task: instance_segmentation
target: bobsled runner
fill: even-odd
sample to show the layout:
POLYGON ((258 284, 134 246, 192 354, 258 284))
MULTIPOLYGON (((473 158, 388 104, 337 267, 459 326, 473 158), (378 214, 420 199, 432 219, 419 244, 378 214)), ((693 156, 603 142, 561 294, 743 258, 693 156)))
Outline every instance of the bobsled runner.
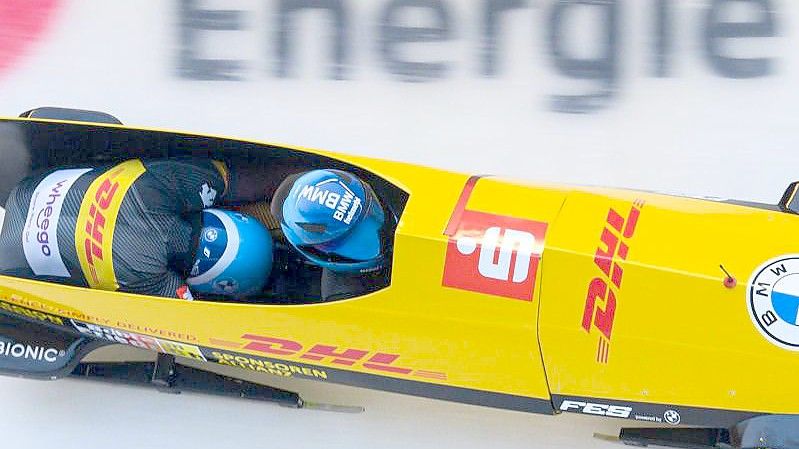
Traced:
POLYGON ((188 133, 128 127, 107 114, 42 107, 0 122, 0 202, 25 175, 46 168, 150 158, 190 156, 243 161, 268 171, 273 162, 290 159, 310 168, 334 167, 347 170, 367 180, 396 221, 389 226, 391 263, 386 279, 366 291, 329 297, 317 269, 297 259, 287 247, 275 257, 279 275, 258 297, 240 301, 184 300, 89 289, 0 275, 0 370, 7 375, 51 379, 70 376, 149 385, 165 390, 198 391, 267 400, 296 407, 314 406, 293 393, 218 375, 179 363, 180 357, 279 376, 318 380, 478 405, 545 414, 576 413, 638 421, 636 428, 623 428, 618 438, 625 443, 690 448, 799 447, 799 291, 799 197, 794 183, 776 205, 681 197, 641 191, 522 182, 498 177, 454 173, 408 164, 288 146, 188 133), (109 343, 131 345, 159 353, 155 363, 87 363, 82 357, 109 343))

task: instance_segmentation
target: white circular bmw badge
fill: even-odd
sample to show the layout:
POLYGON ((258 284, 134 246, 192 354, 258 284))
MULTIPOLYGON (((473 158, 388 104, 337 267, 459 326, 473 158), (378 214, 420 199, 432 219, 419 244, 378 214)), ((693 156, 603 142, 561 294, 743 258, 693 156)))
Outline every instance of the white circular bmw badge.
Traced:
POLYGON ((788 350, 799 351, 799 255, 787 255, 769 260, 756 269, 751 278, 748 285, 747 296, 748 307, 751 318, 763 335, 774 344, 788 350))
POLYGON ((667 423, 672 425, 676 425, 680 424, 681 420, 681 416, 678 411, 671 409, 664 412, 664 419, 667 423))
POLYGON ((217 238, 218 236, 218 232, 215 228, 210 228, 205 231, 205 235, 204 236, 206 241, 210 243, 210 242, 214 242, 217 238))

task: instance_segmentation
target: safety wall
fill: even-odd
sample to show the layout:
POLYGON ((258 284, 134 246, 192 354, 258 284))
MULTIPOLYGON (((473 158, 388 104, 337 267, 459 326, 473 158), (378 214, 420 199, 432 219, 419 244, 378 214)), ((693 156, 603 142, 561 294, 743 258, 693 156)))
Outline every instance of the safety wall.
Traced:
POLYGON ((0 115, 14 115, 37 105, 67 106, 111 112, 128 124, 238 136, 403 160, 469 172, 502 174, 525 179, 620 186, 775 202, 788 182, 799 178, 799 114, 796 106, 799 99, 799 2, 784 0, 182 0, 151 2, 130 0, 22 0, 0 2, 0 115))

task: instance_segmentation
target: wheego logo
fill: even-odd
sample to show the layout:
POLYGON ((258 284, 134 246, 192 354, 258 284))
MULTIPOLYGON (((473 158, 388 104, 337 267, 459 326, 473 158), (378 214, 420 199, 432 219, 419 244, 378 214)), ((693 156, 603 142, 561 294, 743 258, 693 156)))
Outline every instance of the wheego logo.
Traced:
POLYGON ((48 232, 50 224, 50 218, 53 213, 53 206, 63 204, 62 191, 65 187, 66 179, 62 179, 55 184, 50 190, 47 195, 48 198, 43 208, 36 208, 31 211, 35 217, 33 223, 35 226, 36 241, 40 244, 40 250, 44 256, 51 256, 52 252, 50 246, 50 236, 48 232))
POLYGON ((590 333, 593 324, 600 332, 597 354, 597 361, 601 363, 607 363, 610 343, 616 308, 617 296, 622 285, 623 269, 619 263, 627 258, 629 250, 628 240, 633 237, 644 201, 639 199, 634 202, 626 219, 617 213, 613 208, 609 209, 605 225, 600 238, 600 245, 595 252, 594 263, 600 271, 600 275, 592 279, 589 285, 582 320, 582 327, 585 331, 590 333), (599 305, 604 302, 604 308, 599 305))
POLYGON ((447 249, 442 285, 450 287, 528 301, 532 300, 536 275, 547 227, 546 223, 468 210, 463 210, 454 233, 450 238, 447 249))
POLYGON ((749 282, 749 287, 747 294, 750 316, 762 334, 774 344, 783 348, 799 352, 799 255, 791 255, 776 258, 768 261, 759 267, 753 274, 749 282))
POLYGON ((569 400, 564 400, 561 404, 559 408, 562 411, 579 411, 580 413, 612 417, 621 418, 629 418, 632 412, 632 407, 624 406, 619 406, 588 402, 569 400))
POLYGON ((257 352, 283 359, 287 357, 342 366, 358 367, 381 374, 395 374, 437 380, 447 380, 447 375, 441 372, 417 369, 399 366, 395 362, 400 358, 399 354, 386 353, 352 348, 341 348, 336 346, 321 344, 315 344, 308 349, 297 341, 281 338, 251 334, 244 334, 241 338, 247 341, 243 344, 216 339, 211 339, 211 344, 232 348, 239 348, 257 352))
POLYGON ((75 241, 76 249, 84 276, 90 287, 115 291, 118 287, 113 269, 112 246, 113 235, 117 216, 123 199, 127 191, 136 179, 146 170, 139 160, 131 160, 118 165, 96 178, 89 187, 82 202, 76 226, 75 241))
POLYGON ((38 183, 31 197, 24 230, 22 234, 22 240, 23 250, 28 264, 36 275, 42 276, 46 275, 64 277, 69 277, 70 274, 63 262, 57 238, 59 222, 64 199, 76 180, 91 169, 73 169, 69 170, 59 170, 49 174, 38 183))

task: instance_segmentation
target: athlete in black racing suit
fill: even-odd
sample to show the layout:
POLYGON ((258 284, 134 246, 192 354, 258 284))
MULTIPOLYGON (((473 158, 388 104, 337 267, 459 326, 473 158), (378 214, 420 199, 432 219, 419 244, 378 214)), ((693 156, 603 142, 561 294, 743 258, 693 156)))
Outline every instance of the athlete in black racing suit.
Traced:
POLYGON ((15 187, 8 198, 0 241, 0 274, 61 283, 158 296, 191 298, 191 294, 185 286, 185 271, 191 267, 200 228, 200 210, 216 204, 227 190, 229 177, 227 167, 219 161, 189 159, 141 161, 137 159, 106 167, 65 169, 61 168, 27 178, 15 187))

